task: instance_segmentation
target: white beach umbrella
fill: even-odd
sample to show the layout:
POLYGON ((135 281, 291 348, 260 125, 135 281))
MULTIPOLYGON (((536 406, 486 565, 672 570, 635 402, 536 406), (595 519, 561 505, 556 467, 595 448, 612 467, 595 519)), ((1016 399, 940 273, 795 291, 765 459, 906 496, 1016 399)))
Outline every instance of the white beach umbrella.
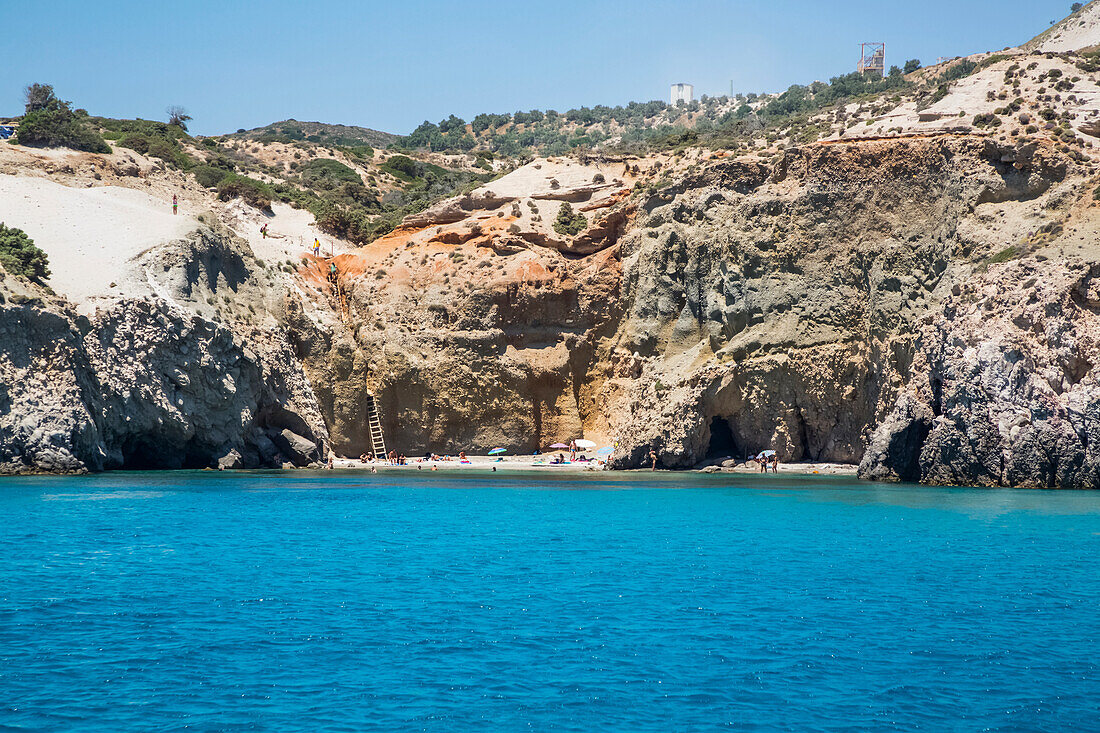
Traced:
POLYGON ((576 446, 583 449, 590 449, 596 447, 596 443, 590 440, 584 439, 579 439, 574 441, 576 446))

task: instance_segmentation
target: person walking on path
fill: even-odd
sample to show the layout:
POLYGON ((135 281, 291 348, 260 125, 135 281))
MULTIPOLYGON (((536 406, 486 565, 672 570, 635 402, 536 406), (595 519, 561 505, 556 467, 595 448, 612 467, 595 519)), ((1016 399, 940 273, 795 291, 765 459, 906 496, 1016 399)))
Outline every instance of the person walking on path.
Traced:
POLYGON ((321 246, 319 240, 320 239, 315 238, 313 249, 313 253, 315 257, 320 257, 320 252, 321 246))
POLYGON ((262 235, 263 239, 265 239, 266 241, 268 229, 268 224, 266 221, 261 228, 260 231, 262 235))
POLYGON ((178 197, 174 193, 172 201, 172 205, 173 215, 177 215, 178 205, 178 197))

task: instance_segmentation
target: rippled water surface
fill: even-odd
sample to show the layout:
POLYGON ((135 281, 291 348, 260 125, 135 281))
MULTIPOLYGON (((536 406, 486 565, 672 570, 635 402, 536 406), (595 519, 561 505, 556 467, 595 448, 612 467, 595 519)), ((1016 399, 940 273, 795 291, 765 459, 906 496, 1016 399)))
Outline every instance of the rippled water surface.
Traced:
POLYGON ((1100 730, 1100 494, 880 486, 826 478, 630 474, 592 477, 484 474, 221 474, 183 472, 0 480, 0 729, 53 730, 622 730, 1100 730))

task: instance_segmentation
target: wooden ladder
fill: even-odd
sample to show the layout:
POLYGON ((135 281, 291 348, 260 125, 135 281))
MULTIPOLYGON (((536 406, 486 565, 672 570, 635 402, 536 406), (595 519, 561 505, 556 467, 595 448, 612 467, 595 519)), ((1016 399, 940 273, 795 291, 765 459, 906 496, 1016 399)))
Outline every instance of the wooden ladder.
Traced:
POLYGON ((367 413, 371 447, 376 459, 385 459, 387 454, 381 422, 381 416, 377 401, 373 395, 367 394, 367 413))
POLYGON ((343 320, 346 325, 350 326, 351 322, 350 315, 350 311, 347 298, 347 292, 338 276, 335 282, 335 288, 343 320))

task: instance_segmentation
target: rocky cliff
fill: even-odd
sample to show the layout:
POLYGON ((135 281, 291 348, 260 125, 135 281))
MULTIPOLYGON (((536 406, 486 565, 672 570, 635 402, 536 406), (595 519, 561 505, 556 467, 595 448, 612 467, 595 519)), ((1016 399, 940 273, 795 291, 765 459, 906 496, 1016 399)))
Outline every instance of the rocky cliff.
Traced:
MULTIPOLYGON (((526 452, 581 435, 616 447, 614 466, 638 467, 652 449, 665 467, 687 468, 772 448, 784 459, 858 463, 863 478, 985 485, 1098 488, 1097 325, 1100 218, 1092 153, 1086 144, 1028 131, 1022 122, 1006 133, 943 133, 828 141, 743 154, 693 148, 643 159, 585 157, 535 160, 490 184, 423 210, 371 245, 320 258, 255 233, 266 216, 241 207, 168 221, 158 232, 190 232, 148 247, 135 240, 121 270, 101 280, 81 307, 9 275, 0 281, 0 471, 93 470, 122 467, 309 465, 330 445, 340 455, 367 451, 366 400, 372 394, 381 406, 388 445, 405 453, 508 450, 526 452), (248 242, 227 226, 253 232, 248 242)), ((293 211, 279 210, 275 222, 293 221, 293 211)))
MULTIPOLYGON (((169 468, 281 466, 284 462, 303 464, 319 459, 319 445, 328 437, 316 400, 282 328, 232 319, 227 312, 209 319, 179 302, 206 300, 258 288, 243 244, 222 230, 203 229, 186 240, 167 244, 156 258, 149 252, 135 266, 142 267, 155 259, 157 275, 176 282, 174 288, 158 287, 161 296, 122 300, 90 317, 80 316, 68 302, 49 291, 5 274, 0 283, 0 412, 0 473, 100 470, 115 468, 169 468)), ((242 311, 249 305, 246 300, 234 302, 242 311)))
POLYGON ((1053 260, 1045 258, 1012 263, 958 285, 916 335, 911 376, 886 419, 876 428, 859 469, 864 478, 955 484, 1049 488, 1100 488, 1100 456, 1096 444, 1100 433, 1100 394, 1096 358, 1100 351, 1100 263, 1085 260, 1075 253, 1053 260))
POLYGON ((783 460, 861 462, 864 477, 951 483, 1076 486, 1097 485, 1084 469, 1056 471, 1035 456, 1063 454, 1073 441, 1086 453, 1090 424, 1069 414, 1089 401, 1090 300, 1091 237, 1097 227, 1085 166, 1050 143, 943 135, 923 138, 803 146, 773 158, 711 159, 661 188, 614 200, 588 222, 590 232, 616 214, 630 223, 587 255, 533 240, 532 224, 507 212, 512 200, 446 205, 439 221, 426 214, 368 251, 339 258, 339 287, 346 294, 344 319, 327 330, 292 328, 339 451, 364 450, 363 399, 368 390, 381 397, 388 436, 407 452, 504 447, 522 452, 579 434, 618 443, 617 466, 636 466, 652 448, 669 468, 774 448, 783 460), (968 389, 1001 365, 989 356, 994 333, 1027 379, 1008 392, 955 398, 950 422, 941 404, 946 389, 968 389), (1059 311, 1060 346, 1016 337, 1036 325, 1011 315, 1022 300, 1034 314, 1059 311), (999 292, 981 301, 999 320, 943 321, 962 297, 995 285, 999 292), (1032 428, 1021 427, 1018 411, 1037 407, 1054 371, 1067 386, 1032 428), (962 342, 985 351, 987 359, 962 367, 970 353, 962 342), (991 437, 965 450, 958 448, 983 430, 991 437))
POLYGON ((988 140, 944 136, 932 139, 809 146, 788 152, 771 166, 719 163, 648 201, 641 226, 624 240, 624 319, 602 362, 610 366, 606 388, 610 432, 620 437, 629 464, 655 446, 666 464, 684 466, 725 453, 740 455, 774 447, 785 460, 860 461, 870 432, 892 404, 897 390, 912 378, 916 328, 954 287, 1009 241, 1060 218, 1047 204, 1060 196, 1070 163, 1052 149, 1031 145, 1003 146, 988 140))

